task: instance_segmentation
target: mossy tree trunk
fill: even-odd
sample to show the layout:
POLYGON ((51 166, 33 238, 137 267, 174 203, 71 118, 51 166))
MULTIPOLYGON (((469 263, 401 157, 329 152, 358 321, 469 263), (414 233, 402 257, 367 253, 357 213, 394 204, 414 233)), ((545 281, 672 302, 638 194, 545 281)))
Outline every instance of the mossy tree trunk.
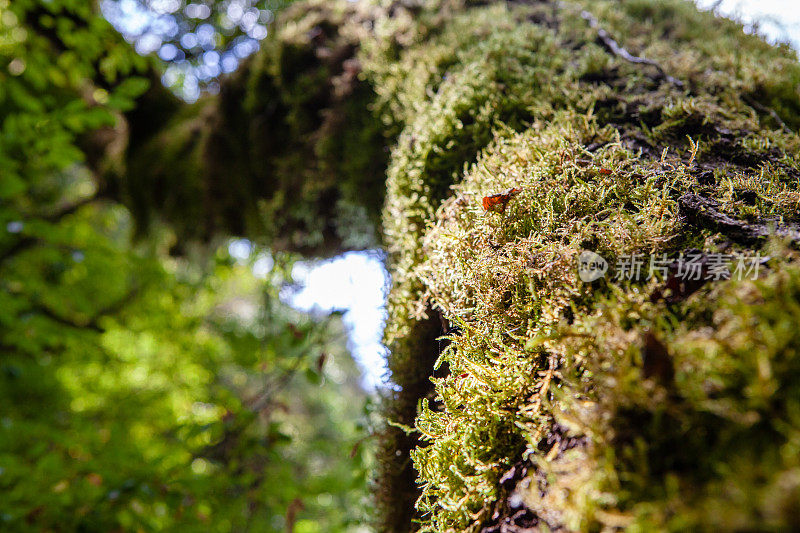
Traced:
POLYGON ((800 516, 800 281, 796 252, 800 201, 800 67, 793 52, 744 34, 740 25, 698 11, 689 1, 489 1, 445 0, 348 3, 326 1, 299 2, 288 11, 263 52, 224 85, 221 96, 161 115, 162 123, 132 135, 125 159, 110 179, 141 215, 155 210, 193 235, 227 229, 263 236, 276 247, 322 254, 383 243, 393 277, 386 334, 394 389, 386 400, 387 417, 412 433, 388 426, 383 436, 376 491, 382 531, 514 531, 529 527, 572 530, 655 529, 779 529, 796 524, 800 516), (646 274, 650 258, 694 257, 701 280, 687 281, 667 262, 661 276, 614 277, 634 253, 646 274), (741 280, 712 279, 710 265, 721 253, 733 262, 756 253, 773 257, 741 280), (604 257, 612 267, 605 279, 581 281, 575 261, 586 249, 604 257), (484 212, 481 198, 514 187, 522 190, 501 210, 484 212))

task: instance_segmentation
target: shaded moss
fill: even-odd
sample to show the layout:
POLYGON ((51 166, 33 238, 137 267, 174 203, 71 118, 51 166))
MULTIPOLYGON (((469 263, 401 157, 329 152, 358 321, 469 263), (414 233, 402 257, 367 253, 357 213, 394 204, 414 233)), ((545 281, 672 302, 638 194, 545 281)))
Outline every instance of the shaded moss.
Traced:
POLYGON ((275 33, 264 42, 263 49, 241 69, 222 82, 219 97, 207 97, 172 117, 155 135, 145 132, 130 139, 128 159, 132 168, 121 178, 138 219, 143 226, 155 215, 169 222, 183 238, 208 238, 219 233, 233 233, 263 240, 278 250, 290 250, 316 255, 328 255, 344 249, 361 249, 378 245, 377 228, 383 196, 387 137, 370 105, 375 96, 369 84, 361 78, 357 54, 360 36, 347 28, 362 16, 360 7, 347 2, 305 2, 282 13, 275 33))

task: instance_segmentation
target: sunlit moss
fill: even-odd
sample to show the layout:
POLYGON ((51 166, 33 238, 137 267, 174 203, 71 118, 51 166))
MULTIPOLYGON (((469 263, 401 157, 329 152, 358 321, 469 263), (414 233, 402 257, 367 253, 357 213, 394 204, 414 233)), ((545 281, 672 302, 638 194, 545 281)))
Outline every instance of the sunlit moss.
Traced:
POLYGON ((542 526, 575 530, 745 528, 764 523, 779 529, 794 522, 796 495, 773 498, 780 483, 792 488, 797 470, 790 450, 797 438, 796 399, 790 401, 798 341, 788 326, 797 300, 794 255, 776 246, 789 259, 770 265, 761 281, 713 282, 680 303, 650 300, 660 283, 583 282, 577 277, 576 256, 586 248, 601 254, 612 264, 626 253, 677 253, 689 249, 750 253, 747 247, 685 220, 678 198, 689 192, 719 201, 720 211, 740 220, 797 221, 798 138, 778 121, 795 128, 799 68, 793 53, 743 34, 740 25, 698 12, 690 2, 579 2, 548 6, 481 6, 459 9, 446 2, 430 4, 412 19, 398 15, 377 28, 383 44, 367 49, 366 72, 374 76, 385 123, 399 129, 390 164, 384 224, 394 272, 387 339, 392 349, 390 367, 400 387, 394 406, 422 400, 415 430, 423 443, 411 453, 423 493, 418 503, 423 531, 473 531, 505 512, 504 501, 515 489, 542 526), (433 395, 420 388, 419 372, 433 347, 419 345, 438 314, 455 329, 441 357, 433 395), (655 66, 629 64, 597 44, 597 34, 580 15, 587 8, 622 45, 657 62, 684 86, 660 80, 655 66), (665 384, 643 377, 642 358, 648 332, 664 345, 675 366, 674 381, 665 384), (480 198, 513 187, 522 188, 503 213, 484 213, 480 198), (500 477, 521 461, 531 466, 528 474, 501 485, 500 477))

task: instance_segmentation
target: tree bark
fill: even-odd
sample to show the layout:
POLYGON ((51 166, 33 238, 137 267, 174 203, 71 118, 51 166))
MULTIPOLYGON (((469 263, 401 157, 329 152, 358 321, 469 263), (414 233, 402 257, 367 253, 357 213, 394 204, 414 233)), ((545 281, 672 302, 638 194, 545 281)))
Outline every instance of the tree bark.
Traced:
POLYGON ((572 530, 789 527, 796 516, 800 495, 791 445, 800 435, 796 418, 799 338, 789 325, 800 295, 796 262, 799 163, 800 67, 793 52, 744 34, 740 25, 698 11, 689 1, 410 1, 360 2, 303 1, 287 12, 262 52, 224 84, 220 95, 187 107, 165 104, 154 125, 145 121, 155 90, 129 118, 130 141, 112 183, 143 221, 156 212, 190 236, 207 236, 222 229, 262 237, 276 248, 321 255, 382 243, 389 252, 393 282, 386 335, 394 391, 388 395, 386 413, 392 422, 415 428, 411 436, 391 425, 383 432, 378 471, 379 530, 522 531, 532 527, 572 530), (765 242, 782 261, 764 268, 758 281, 679 282, 674 264, 665 266, 663 278, 581 281, 575 265, 581 251, 591 250, 615 265, 631 254, 686 255, 696 249, 704 278, 712 255, 760 253, 765 242), (523 191, 496 212, 483 212, 481 198, 515 187, 523 191), (434 377, 435 360, 446 363, 434 377))

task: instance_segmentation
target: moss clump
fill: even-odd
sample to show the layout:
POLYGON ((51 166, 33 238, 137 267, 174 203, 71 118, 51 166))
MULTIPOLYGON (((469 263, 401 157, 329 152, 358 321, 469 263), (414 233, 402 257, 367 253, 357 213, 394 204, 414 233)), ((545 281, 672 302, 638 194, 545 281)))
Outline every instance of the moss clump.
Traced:
POLYGON ((795 263, 769 265, 763 280, 685 286, 666 280, 581 282, 574 265, 584 248, 602 254, 613 267, 628 254, 753 253, 753 242, 725 232, 705 215, 687 216, 685 195, 704 197, 737 224, 789 227, 797 221, 799 140, 776 120, 796 125, 784 111, 794 105, 799 67, 790 53, 743 34, 740 26, 697 11, 689 2, 585 2, 452 8, 451 2, 431 3, 419 14, 419 38, 406 18, 396 22, 366 57, 395 58, 395 67, 379 68, 365 61, 366 72, 380 80, 378 94, 386 122, 401 131, 389 165, 388 197, 384 220, 394 279, 387 336, 392 352, 390 367, 401 391, 394 400, 409 406, 432 346, 419 346, 421 328, 437 315, 456 329, 448 335, 432 394, 418 394, 421 410, 415 427, 422 444, 411 453, 423 492, 417 506, 423 531, 468 531, 488 527, 524 509, 528 526, 572 529, 746 527, 789 525, 795 517, 792 497, 769 500, 777 485, 793 480, 794 464, 784 458, 796 436, 795 405, 781 392, 782 411, 767 406, 746 421, 738 416, 753 411, 747 391, 759 381, 751 358, 737 359, 747 350, 785 367, 767 388, 774 395, 791 381, 797 339, 771 343, 785 332, 786 322, 743 324, 746 313, 777 317, 796 306, 796 294, 762 302, 758 312, 735 298, 743 292, 768 294, 779 284, 796 283, 795 263), (650 65, 632 64, 611 53, 580 13, 587 8, 626 49, 654 60, 683 84, 669 83, 650 65), (513 187, 523 188, 503 213, 484 213, 480 198, 513 187), (726 345, 718 359, 695 353, 723 340, 717 330, 742 326, 737 345, 726 345), (731 458, 740 443, 750 469, 731 458), (437 32, 425 21, 439 20, 437 32))
MULTIPOLYGON (((393 289, 390 296, 387 342, 392 352, 389 363, 392 379, 399 387, 386 414, 397 422, 411 425, 418 401, 431 389, 428 380, 439 345, 431 342, 441 331, 438 316, 430 313, 420 298, 422 286, 413 269, 422 261, 420 242, 438 204, 448 195, 449 187, 475 155, 492 141, 494 129, 525 130, 535 117, 551 113, 559 98, 557 73, 563 70, 567 54, 558 48, 552 30, 535 25, 518 25, 530 11, 497 5, 466 10, 459 2, 432 5, 416 14, 413 23, 401 14, 387 19, 377 30, 382 40, 365 49, 365 73, 373 79, 378 95, 378 108, 388 126, 402 131, 392 151, 387 184, 387 201, 384 213, 384 233, 393 273, 393 289), (429 344, 420 350, 420 339, 426 339, 429 344)), ((410 468, 407 448, 401 446, 399 458, 394 458, 392 442, 409 442, 398 430, 388 429, 384 471, 410 468)), ((392 481, 393 477, 381 473, 378 492, 380 501, 390 502, 407 499, 396 495, 410 490, 392 481)), ((385 530, 404 531, 409 527, 407 520, 397 520, 398 512, 383 510, 385 530)))
POLYGON ((457 0, 389 1, 310 0, 294 4, 265 48, 241 73, 226 81, 221 95, 179 113, 165 104, 167 129, 130 130, 128 166, 114 164, 113 176, 141 219, 156 211, 189 236, 208 236, 221 228, 263 237, 274 247, 320 255, 372 243, 384 193, 383 226, 393 279, 386 336, 394 387, 385 409, 389 420, 416 427, 410 436, 389 427, 383 436, 378 497, 385 531, 409 530, 413 458, 422 491, 415 518, 428 531, 490 530, 522 509, 527 526, 573 529, 783 528, 797 520, 797 437, 796 341, 790 318, 798 301, 796 256, 770 244, 788 259, 770 263, 762 280, 684 285, 673 280, 581 282, 574 261, 583 249, 601 253, 611 264, 631 253, 749 253, 762 246, 770 227, 797 243, 800 154, 800 66, 794 53, 743 33, 740 25, 699 12, 689 0, 576 0, 560 2, 457 0), (483 213, 480 198, 513 187, 523 189, 502 213, 483 213), (632 62, 610 44, 611 37, 632 54, 652 60, 632 62))
MULTIPOLYGON (((716 472, 736 445, 733 436, 724 450, 716 439, 728 432, 768 447, 772 436, 730 420, 713 418, 706 411, 708 401, 739 409, 741 388, 721 393, 717 382, 681 365, 672 340, 711 331, 719 298, 740 286, 760 286, 778 276, 795 276, 796 267, 773 266, 769 279, 756 283, 716 282, 682 302, 650 301, 665 280, 653 278, 648 284, 608 280, 587 284, 578 278, 575 259, 582 249, 589 248, 606 257, 612 266, 628 253, 677 255, 690 247, 746 254, 747 250, 701 228, 683 224, 678 199, 684 191, 697 191, 718 198, 728 213, 735 214, 741 202, 726 196, 733 183, 743 184, 762 172, 731 168, 716 189, 697 184, 697 165, 689 166, 678 157, 652 160, 630 152, 613 140, 616 131, 565 111, 556 126, 537 125, 527 132, 499 139, 472 168, 438 212, 438 224, 425 235, 425 260, 417 270, 426 286, 425 296, 451 321, 462 327, 440 359, 449 366, 449 376, 436 379, 436 405, 425 401, 416 426, 426 444, 412 452, 424 489, 419 506, 432 517, 427 528, 433 531, 462 531, 476 528, 491 517, 496 499, 509 495, 499 482, 503 474, 523 459, 535 467, 535 477, 521 481, 517 489, 542 524, 580 530, 613 525, 614 520, 641 521, 672 529, 671 522, 657 522, 672 511, 664 493, 650 493, 669 483, 725 485, 716 472), (663 342, 677 370, 668 387, 643 376, 641 345, 649 332, 663 342), (480 197, 512 186, 524 189, 502 214, 485 213, 480 206, 480 197), (681 390, 683 371, 698 379, 691 393, 681 390), (585 150, 588 138, 609 141, 593 153, 585 150), (697 433, 693 448, 676 444, 697 433), (702 388, 715 387, 704 397, 698 396, 702 388), (573 442, 570 449, 559 449, 561 442, 573 442), (703 442, 714 451, 702 451, 703 442)), ((775 173, 759 186, 775 188, 768 211, 787 214, 796 210, 793 185, 782 173, 775 173)), ((737 350, 770 349, 770 358, 783 359, 786 354, 744 331, 737 350)), ((687 503, 677 524, 710 525, 714 522, 680 522, 705 515, 687 503)), ((768 301, 764 313, 786 313, 785 304, 768 301)), ((732 353, 727 361, 718 360, 718 373, 735 359, 732 353)), ((790 524, 790 514, 775 519, 790 524)))
POLYGON ((170 222, 184 238, 207 238, 224 231, 259 238, 275 248, 326 256, 342 249, 361 249, 377 245, 380 208, 383 202, 387 136, 370 105, 376 95, 362 76, 357 56, 361 35, 353 29, 366 15, 353 3, 313 1, 283 11, 275 33, 264 42, 264 49, 222 84, 219 97, 206 96, 196 105, 163 118, 165 123, 153 131, 133 132, 128 151, 129 168, 120 179, 127 203, 134 205, 138 220, 144 225, 156 215, 170 222))

